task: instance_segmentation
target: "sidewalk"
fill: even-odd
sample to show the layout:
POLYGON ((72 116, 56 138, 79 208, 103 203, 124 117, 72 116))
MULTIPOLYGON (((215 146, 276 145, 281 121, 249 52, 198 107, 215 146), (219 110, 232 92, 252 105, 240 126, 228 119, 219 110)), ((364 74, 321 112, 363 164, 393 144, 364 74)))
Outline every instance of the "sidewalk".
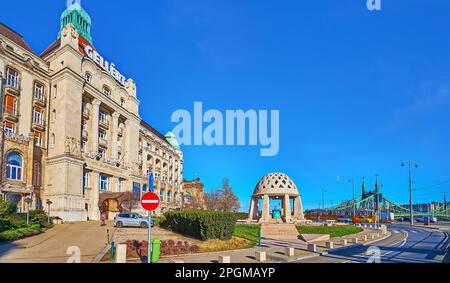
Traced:
MULTIPOLYGON (((266 252, 267 258, 267 262, 275 263, 280 262, 290 262, 316 256, 320 256, 320 254, 327 251, 325 242, 320 242, 314 243, 318 246, 316 252, 308 251, 308 243, 301 240, 291 240, 287 241, 283 240, 263 240, 263 247, 256 247, 251 249, 235 250, 197 254, 178 256, 164 257, 159 261, 162 263, 170 263, 174 261, 181 261, 185 263, 214 263, 218 262, 219 256, 231 256, 231 263, 256 263, 255 253, 258 251, 266 252), (294 248, 294 256, 288 256, 284 255, 286 247, 294 248)), ((354 238, 358 238, 361 244, 362 240, 365 235, 369 237, 368 241, 372 241, 370 235, 379 233, 379 231, 371 229, 365 229, 364 231, 357 234, 331 239, 334 243, 334 248, 343 248, 341 239, 346 239, 349 241, 354 238)), ((347 247, 355 244, 351 243, 348 243, 347 247)))

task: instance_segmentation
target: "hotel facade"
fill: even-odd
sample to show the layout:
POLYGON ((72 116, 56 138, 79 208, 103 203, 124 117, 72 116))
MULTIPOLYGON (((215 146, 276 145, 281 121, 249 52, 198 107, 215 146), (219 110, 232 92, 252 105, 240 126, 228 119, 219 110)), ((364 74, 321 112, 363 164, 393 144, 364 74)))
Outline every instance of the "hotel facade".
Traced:
MULTIPOLYGON (((109 63, 93 46, 91 34, 91 18, 77 2, 66 9, 61 16, 61 28, 56 40, 40 55, 35 54, 19 33, 0 23, 0 71, 3 133, 1 137, 2 172, 0 191, 0 196, 17 204, 19 212, 24 212, 28 209, 50 209, 51 216, 57 216, 66 221, 100 220, 99 202, 102 198, 102 194, 128 192, 138 196, 148 190, 148 175, 151 171, 155 177, 154 186, 162 201, 157 214, 182 207, 183 154, 173 134, 163 135, 142 120, 139 114, 139 103, 135 81, 124 77, 113 63, 109 63)), ((110 208, 108 216, 112 217, 117 212, 110 208)))

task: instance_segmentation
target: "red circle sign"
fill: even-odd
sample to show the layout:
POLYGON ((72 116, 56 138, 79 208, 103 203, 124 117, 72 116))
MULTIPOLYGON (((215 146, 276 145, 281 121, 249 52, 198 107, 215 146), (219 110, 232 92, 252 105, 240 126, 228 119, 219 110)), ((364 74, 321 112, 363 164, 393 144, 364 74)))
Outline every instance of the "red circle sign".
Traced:
POLYGON ((148 192, 142 196, 141 202, 141 206, 146 210, 149 211, 153 211, 157 209, 160 203, 160 200, 157 194, 150 192, 148 192))

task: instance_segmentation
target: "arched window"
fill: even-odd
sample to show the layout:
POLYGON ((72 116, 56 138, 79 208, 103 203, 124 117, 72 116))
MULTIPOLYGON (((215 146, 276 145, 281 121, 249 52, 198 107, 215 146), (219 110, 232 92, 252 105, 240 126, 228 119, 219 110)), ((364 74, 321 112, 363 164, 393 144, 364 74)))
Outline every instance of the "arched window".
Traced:
POLYGON ((23 161, 22 156, 18 153, 13 151, 13 152, 8 153, 6 160, 6 175, 7 179, 14 180, 18 180, 18 181, 22 180, 22 173, 23 161))
POLYGON ((124 107, 125 105, 125 100, 123 97, 120 99, 120 103, 121 107, 124 107))
POLYGON ((106 86, 104 86, 103 89, 103 93, 104 95, 109 97, 110 95, 111 97, 111 90, 106 86))
POLYGON ((56 140, 54 132, 51 136, 50 144, 52 148, 55 146, 56 140))
POLYGON ((86 82, 91 83, 92 79, 92 77, 90 73, 88 72, 85 73, 85 78, 86 82))
POLYGON ((52 112, 52 123, 55 123, 56 121, 56 112, 55 108, 52 112))
POLYGON ((163 202, 164 200, 164 196, 165 192, 162 188, 160 191, 160 201, 163 202))
POLYGON ((170 203, 171 201, 171 191, 168 191, 167 194, 167 202, 170 203))

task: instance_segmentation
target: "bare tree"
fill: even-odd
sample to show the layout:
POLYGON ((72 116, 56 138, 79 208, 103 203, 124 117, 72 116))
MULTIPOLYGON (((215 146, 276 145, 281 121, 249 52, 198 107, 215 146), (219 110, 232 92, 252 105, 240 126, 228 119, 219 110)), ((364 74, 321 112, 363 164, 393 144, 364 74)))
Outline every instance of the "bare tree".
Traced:
POLYGON ((227 212, 237 212, 240 208, 240 204, 238 199, 231 186, 228 178, 224 178, 221 188, 213 190, 207 194, 206 203, 208 210, 222 211, 227 212))

